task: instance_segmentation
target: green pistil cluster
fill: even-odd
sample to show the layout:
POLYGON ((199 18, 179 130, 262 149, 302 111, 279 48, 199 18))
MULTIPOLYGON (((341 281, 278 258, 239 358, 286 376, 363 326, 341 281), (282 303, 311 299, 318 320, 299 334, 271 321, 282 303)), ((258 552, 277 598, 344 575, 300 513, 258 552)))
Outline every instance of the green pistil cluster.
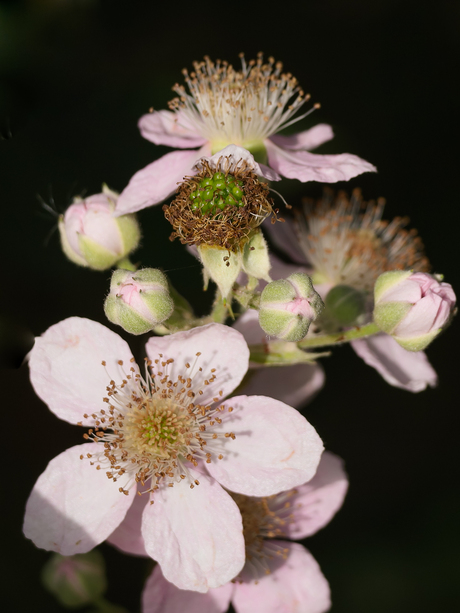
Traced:
POLYGON ((144 437, 149 441, 153 439, 157 441, 164 440, 171 444, 175 442, 177 438, 177 430, 175 427, 171 427, 169 417, 164 416, 159 419, 154 419, 151 417, 147 417, 144 421, 143 430, 144 428, 144 437))
POLYGON ((196 211, 200 210, 202 214, 210 213, 214 214, 225 209, 227 206, 243 206, 243 181, 237 180, 232 175, 216 172, 211 178, 207 177, 201 180, 196 190, 191 192, 190 197, 192 202, 191 206, 192 210, 196 211))

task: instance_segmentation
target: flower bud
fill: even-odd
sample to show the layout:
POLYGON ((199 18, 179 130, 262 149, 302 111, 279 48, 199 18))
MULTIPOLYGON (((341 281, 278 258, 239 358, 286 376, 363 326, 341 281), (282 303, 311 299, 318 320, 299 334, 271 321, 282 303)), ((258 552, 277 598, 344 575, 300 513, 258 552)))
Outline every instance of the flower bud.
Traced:
POLYGON ((365 311, 365 297, 363 293, 353 287, 345 285, 336 285, 327 294, 324 301, 328 317, 332 319, 340 326, 348 326, 353 325, 356 321, 365 311))
POLYGON ((137 335, 150 331, 157 325, 167 319, 172 313, 174 309, 174 302, 170 295, 167 278, 162 272, 156 269, 147 268, 134 272, 123 270, 117 270, 113 273, 111 281, 110 292, 106 299, 104 306, 105 314, 110 321, 120 326, 129 333, 137 335))
POLYGON ((104 560, 99 551, 94 550, 87 553, 66 557, 55 553, 45 565, 42 572, 42 581, 45 586, 57 599, 63 606, 73 608, 88 605, 103 594, 107 588, 104 560))
POLYGON ((275 336, 284 340, 296 342, 301 340, 306 336, 311 322, 315 320, 324 306, 320 296, 314 289, 311 279, 304 273, 293 273, 287 279, 283 279, 269 283, 262 292, 259 314, 259 324, 267 334, 275 336))
POLYGON ((110 190, 104 184, 103 193, 94 195, 85 199, 75 198, 73 203, 60 218, 58 224, 62 248, 67 257, 76 264, 98 270, 105 270, 111 267, 125 257, 139 245, 140 231, 135 215, 131 214, 114 218, 113 213, 118 195, 110 190))
POLYGON ((443 276, 409 271, 394 271, 384 273, 378 277, 374 289, 375 306, 374 311, 374 321, 380 329, 390 335, 404 348, 410 351, 421 351, 449 324, 456 300, 455 294, 450 284, 441 282, 443 276))

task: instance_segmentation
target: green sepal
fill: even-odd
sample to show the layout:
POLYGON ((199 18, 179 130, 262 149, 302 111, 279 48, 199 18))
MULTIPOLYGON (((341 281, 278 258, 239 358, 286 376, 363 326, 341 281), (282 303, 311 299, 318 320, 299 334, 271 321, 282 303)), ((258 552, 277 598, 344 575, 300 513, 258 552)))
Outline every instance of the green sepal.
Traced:
POLYGON ((380 329, 388 334, 392 334, 396 328, 406 316, 412 308, 413 304, 409 302, 398 302, 384 302, 376 305, 373 314, 374 321, 380 329))

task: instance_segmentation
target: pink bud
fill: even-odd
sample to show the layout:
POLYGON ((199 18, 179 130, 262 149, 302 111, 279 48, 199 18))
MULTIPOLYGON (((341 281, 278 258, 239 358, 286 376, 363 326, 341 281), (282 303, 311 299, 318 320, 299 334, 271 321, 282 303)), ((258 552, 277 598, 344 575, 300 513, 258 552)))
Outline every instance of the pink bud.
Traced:
POLYGON ((425 348, 449 322, 456 302, 456 296, 450 284, 441 282, 442 277, 420 272, 402 271, 395 271, 382 274, 377 280, 374 290, 375 298, 374 320, 381 329, 395 338, 398 343, 405 348, 412 351, 419 351, 425 348))
POLYGON ((138 246, 140 235, 139 227, 134 215, 127 215, 119 217, 113 217, 117 195, 105 186, 103 193, 97 194, 84 199, 75 198, 73 203, 59 220, 59 226, 62 247, 68 258, 77 264, 99 270, 106 270, 122 259, 138 246))

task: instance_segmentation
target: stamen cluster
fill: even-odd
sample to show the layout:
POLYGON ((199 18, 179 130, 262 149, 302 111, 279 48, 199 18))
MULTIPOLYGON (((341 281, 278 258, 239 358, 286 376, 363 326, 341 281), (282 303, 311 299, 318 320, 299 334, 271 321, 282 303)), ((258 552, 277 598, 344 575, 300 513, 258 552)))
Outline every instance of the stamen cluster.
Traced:
MULTIPOLYGON (((203 369, 199 368, 194 378, 192 371, 189 376, 179 375, 174 382, 167 371, 174 359, 164 359, 161 355, 153 362, 157 371, 155 375, 151 360, 146 360, 146 375, 144 380, 134 363, 118 386, 113 379, 107 387, 107 396, 102 399, 109 407, 91 415, 96 423, 83 438, 103 445, 104 451, 86 455, 99 470, 107 467, 106 476, 116 482, 125 475, 126 484, 118 490, 126 495, 133 482, 139 483, 143 486, 151 479, 149 491, 156 491, 162 483, 170 486, 187 479, 192 489, 200 481, 191 479, 186 463, 197 466, 200 459, 210 464, 213 454, 222 459, 221 448, 217 442, 219 438, 236 438, 232 431, 222 434, 208 431, 215 425, 222 423, 221 413, 234 411, 232 407, 199 404, 199 398, 203 393, 194 380, 203 369)), ((203 381, 205 387, 216 380, 215 369, 211 369, 211 376, 203 381)), ((223 395, 220 391, 212 401, 217 404, 223 395)), ((186 362, 185 369, 193 368, 186 362)), ((123 367, 121 359, 118 364, 123 367)))
POLYGON ((176 84, 172 89, 180 96, 169 103, 171 110, 181 112, 200 134, 212 142, 216 141, 237 144, 246 144, 263 139, 285 127, 290 119, 309 97, 299 88, 297 80, 289 73, 282 73, 283 64, 270 57, 267 63, 263 63, 263 55, 259 54, 256 60, 245 61, 244 55, 240 54, 242 68, 237 72, 229 62, 217 60, 214 64, 206 55, 203 62, 194 62, 194 72, 183 71, 188 90, 182 85, 176 84))
POLYGON ((341 192, 334 198, 332 192, 327 191, 322 199, 315 204, 310 201, 305 201, 303 214, 297 216, 300 245, 308 260, 314 268, 317 282, 328 282, 336 284, 345 284, 362 290, 371 291, 378 276, 386 271, 412 269, 419 271, 428 271, 430 267, 422 242, 415 229, 407 230, 408 218, 396 217, 390 222, 381 219, 385 203, 384 199, 367 202, 363 202, 360 190, 355 189, 350 200, 345 193, 341 192))

